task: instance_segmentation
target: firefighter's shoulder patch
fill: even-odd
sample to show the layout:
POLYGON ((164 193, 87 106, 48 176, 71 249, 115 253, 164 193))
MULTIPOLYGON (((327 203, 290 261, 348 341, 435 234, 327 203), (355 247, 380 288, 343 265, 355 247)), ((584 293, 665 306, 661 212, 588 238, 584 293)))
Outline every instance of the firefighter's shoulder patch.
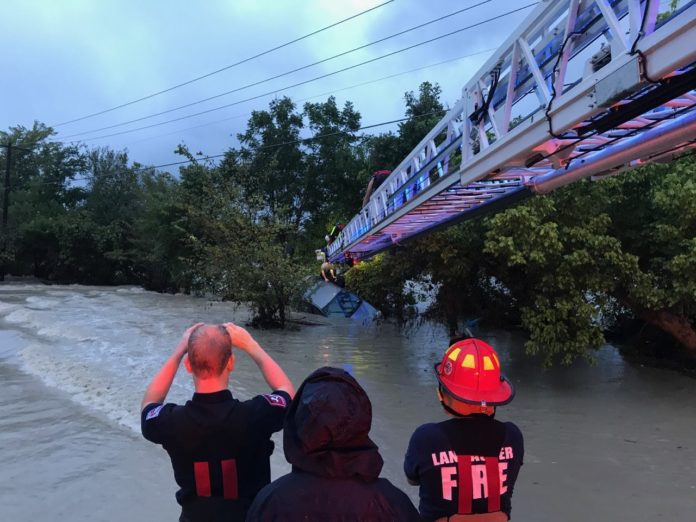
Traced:
POLYGON ((274 394, 266 394, 262 395, 271 406, 281 407, 284 408, 287 406, 287 402, 283 396, 274 394))
POLYGON ((163 405, 159 405, 151 410, 146 414, 146 420, 150 420, 158 416, 163 407, 163 405))

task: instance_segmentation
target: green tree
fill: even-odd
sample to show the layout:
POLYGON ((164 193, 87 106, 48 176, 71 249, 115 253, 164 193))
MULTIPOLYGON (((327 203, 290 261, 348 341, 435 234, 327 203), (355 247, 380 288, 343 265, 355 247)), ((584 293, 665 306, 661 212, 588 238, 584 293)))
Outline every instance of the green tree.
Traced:
POLYGON ((287 253, 285 239, 292 229, 289 225, 268 222, 254 223, 245 220, 227 231, 234 230, 225 241, 211 246, 207 251, 207 259, 210 267, 214 267, 215 274, 211 274, 218 294, 227 299, 249 305, 253 313, 252 324, 261 327, 286 327, 287 312, 290 305, 300 300, 307 284, 306 278, 309 274, 308 267, 287 253))
MULTIPOLYGON (((2 241, 6 248, 3 254, 3 262, 8 269, 17 274, 28 274, 48 278, 53 277, 60 257, 59 237, 61 228, 69 212, 81 203, 84 193, 70 182, 82 170, 84 163, 77 147, 67 146, 47 140, 54 134, 52 129, 36 121, 30 129, 20 126, 10 128, 8 132, 0 132, 0 143, 15 145, 10 170, 10 200, 7 232, 2 241)), ((7 148, 3 148, 1 169, 5 170, 7 162, 7 148)))
POLYGON ((692 357, 696 357, 696 333, 694 329, 696 297, 693 275, 696 262, 693 237, 696 230, 696 170, 691 156, 669 165, 653 165, 596 183, 584 181, 498 214, 490 219, 484 250, 494 258, 496 275, 514 297, 520 309, 523 325, 531 332, 527 348, 531 353, 542 353, 547 365, 558 359, 565 363, 604 343, 604 328, 617 316, 634 316, 659 328, 674 338, 692 357))
MULTIPOLYGON (((263 194, 258 197, 247 197, 248 191, 249 167, 238 162, 233 154, 229 154, 221 167, 196 163, 182 169, 180 198, 182 214, 176 225, 183 232, 181 253, 191 268, 191 290, 208 293, 252 307, 254 325, 266 327, 286 325, 288 306, 299 299, 303 291, 307 269, 302 261, 293 256, 293 244, 297 233, 293 224, 286 222, 287 215, 282 211, 280 217, 272 215, 263 194)), ((264 166, 259 162, 253 162, 259 168, 264 166)))
POLYGON ((412 257, 407 252, 394 251, 389 253, 378 254, 371 259, 360 263, 350 268, 345 275, 346 287, 356 292, 364 299, 380 310, 385 317, 394 317, 400 322, 404 322, 410 315, 409 308, 416 303, 416 295, 405 287, 405 282, 414 275, 414 270, 411 265, 412 257))
POLYGON ((411 90, 404 95, 406 107, 405 116, 409 119, 399 124, 399 133, 401 153, 399 162, 404 159, 432 129, 435 125, 445 114, 445 110, 440 100, 441 90, 440 86, 426 81, 420 84, 417 97, 411 90))
POLYGON ((483 251, 485 228, 485 222, 479 219, 463 223, 414 241, 410 251, 412 263, 420 269, 418 280, 429 283, 435 292, 435 297, 427 312, 427 316, 447 326, 449 335, 453 337, 460 334, 463 320, 485 317, 491 319, 497 319, 510 314, 509 298, 495 281, 492 275, 493 268, 488 257, 483 251))
POLYGON ((297 112, 295 104, 289 97, 283 98, 272 101, 268 111, 254 111, 248 122, 246 132, 237 135, 243 147, 238 151, 232 151, 228 156, 232 157, 237 156, 249 165, 249 170, 238 172, 247 176, 237 178, 245 197, 255 201, 260 198, 264 204, 264 212, 298 229, 306 216, 303 204, 304 175, 305 171, 304 158, 300 144, 300 133, 304 126, 302 115, 297 112))
POLYGON ((309 128, 315 138, 307 141, 304 147, 305 153, 306 174, 301 203, 309 215, 308 221, 325 225, 327 215, 332 215, 338 221, 345 220, 353 214, 360 204, 363 190, 369 178, 361 157, 356 154, 356 143, 360 140, 356 133, 360 127, 360 115, 349 101, 339 110, 334 97, 330 97, 325 103, 305 103, 304 110, 309 128))
POLYGON ((440 100, 441 90, 440 85, 425 81, 419 87, 417 96, 413 91, 409 91, 404 94, 406 121, 399 123, 398 128, 398 133, 389 132, 367 137, 366 143, 368 151, 368 172, 385 169, 391 170, 395 169, 428 133, 445 114, 445 109, 440 100))
POLYGON ((90 276, 88 282, 119 284, 138 282, 135 270, 137 252, 135 248, 136 236, 136 223, 139 222, 144 211, 139 171, 129 167, 127 153, 106 148, 95 148, 86 153, 86 173, 88 177, 87 193, 82 211, 86 213, 86 217, 93 222, 93 253, 88 271, 90 276))
POLYGON ((692 154, 672 163, 648 165, 629 175, 606 180, 606 189, 616 194, 608 211, 613 223, 612 233, 621 241, 623 250, 635 258, 636 267, 631 267, 614 295, 635 316, 666 332, 696 359, 696 306, 696 156, 692 154))
POLYGON ((186 237, 182 222, 184 218, 184 207, 180 199, 181 189, 177 180, 171 174, 143 168, 138 163, 132 167, 140 172, 141 193, 143 212, 134 225, 135 270, 142 285, 151 290, 175 292, 181 290, 190 290, 192 276, 187 256, 186 237))

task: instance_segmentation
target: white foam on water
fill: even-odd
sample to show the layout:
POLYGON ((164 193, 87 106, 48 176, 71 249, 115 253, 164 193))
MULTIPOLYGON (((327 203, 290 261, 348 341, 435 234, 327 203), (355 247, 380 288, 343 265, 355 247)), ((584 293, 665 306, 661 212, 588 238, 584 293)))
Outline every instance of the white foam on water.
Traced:
POLYGON ((82 328, 61 324, 53 324, 42 327, 38 329, 38 334, 46 337, 55 338, 61 338, 78 342, 93 341, 97 339, 95 335, 89 333, 82 328))
MULTIPOLYGON (((505 419, 520 420, 526 437, 534 442, 524 474, 527 485, 536 480, 560 486, 549 495, 545 488, 529 488, 515 502, 519 520, 539 520, 538 508, 550 498, 561 498, 545 514, 545 520, 562 519, 574 497, 562 498, 563 491, 579 492, 581 499, 597 497, 597 507, 587 520, 624 520, 625 508, 615 500, 637 492, 628 519, 686 521, 690 511, 667 513, 653 501, 657 494, 679 508, 688 499, 693 475, 693 421, 696 417, 696 406, 683 398, 696 395, 696 384, 689 378, 662 370, 617 364, 615 351, 598 357, 598 370, 585 365, 542 371, 532 362, 522 359, 522 339, 516 334, 493 330, 496 347, 503 347, 506 367, 518 388, 518 397, 502 414, 505 419), (608 476, 606 463, 619 459, 623 467, 612 466, 608 476), (560 456, 567 461, 568 466, 552 465, 560 456), (578 470, 578 477, 569 476, 565 469, 578 470), (651 422, 645 422, 645 412, 650 410, 651 422), (638 445, 624 443, 629 435, 638 445), (589 486, 585 477, 594 477, 589 486)), ((225 303, 211 303, 185 296, 164 296, 147 292, 120 292, 116 289, 12 284, 12 292, 0 293, 0 304, 14 306, 0 322, 8 335, 20 329, 14 341, 21 367, 84 406, 88 412, 138 432, 140 403, 144 389, 170 354, 186 327, 201 320, 211 323, 233 320, 234 309, 225 303), (31 310, 25 298, 30 295, 59 300, 53 309, 31 310), (63 330, 86 332, 88 338, 82 341, 71 339, 63 330)), ((298 385, 309 372, 322 365, 340 366, 350 362, 355 376, 371 397, 374 413, 371 436, 379 446, 386 465, 381 473, 417 501, 417 490, 408 487, 401 466, 409 435, 416 426, 441 414, 435 398, 431 362, 441 357, 447 339, 446 332, 436 335, 423 328, 407 338, 387 323, 377 332, 337 321, 329 327, 304 328, 301 332, 252 332, 298 385)), ((235 396, 245 398, 265 389, 257 366, 241 354, 230 386, 235 396)), ((181 403, 191 397, 191 377, 181 369, 166 400, 181 403)), ((289 470, 280 445, 282 434, 275 434, 276 448, 272 460, 274 478, 289 470)), ((41 454, 27 465, 47 473, 60 466, 60 460, 47 471, 41 454)), ((115 463, 116 469, 126 476, 141 474, 146 463, 126 469, 115 463)), ((106 486, 100 478, 92 488, 78 493, 99 496, 106 486)), ((57 481, 56 493, 68 499, 73 491, 57 481)), ((172 495, 171 478, 169 468, 163 494, 172 495)), ((9 498, 27 505, 36 498, 9 498)), ((64 512, 74 510, 74 502, 62 506, 64 512)), ((582 506, 577 502, 570 507, 581 513, 582 506)), ((79 514, 79 520, 100 519, 79 514)))
MULTIPOLYGON (((52 350, 49 345, 41 343, 31 343, 21 351, 20 356, 24 369, 29 373, 36 376, 49 386, 56 388, 69 395, 72 400, 84 406, 95 413, 127 427, 135 431, 139 430, 139 417, 137 413, 139 399, 135 390, 129 387, 127 381, 119 381, 113 374, 100 368, 98 362, 87 357, 66 356, 52 350)), ((110 363, 104 362, 107 367, 110 363)))
POLYGON ((15 308, 3 319, 8 323, 15 324, 33 330, 39 335, 51 338, 62 338, 67 340, 80 342, 95 339, 95 336, 85 329, 78 325, 63 322, 55 319, 54 315, 48 311, 55 307, 48 308, 44 311, 15 305, 9 305, 15 308))
MULTIPOLYGON (((46 384, 64 392, 74 401, 94 412, 139 433, 139 406, 146 386, 170 354, 184 330, 194 322, 209 319, 210 310, 204 301, 184 296, 173 298, 172 307, 162 305, 164 296, 136 288, 102 289, 76 286, 42 287, 19 286, 14 289, 25 295, 16 298, 17 304, 4 302, 5 298, 0 296, 0 304, 7 313, 3 321, 10 327, 15 325, 34 332, 34 338, 18 353, 18 362, 25 371, 36 376, 46 384)), ((191 397, 192 388, 189 375, 182 368, 172 386, 168 400, 182 403, 191 397)), ((224 306, 215 309, 229 317, 224 306)))
MULTIPOLYGON (((48 385, 64 392, 72 399, 97 415, 138 432, 140 428, 140 404, 145 388, 169 356, 187 327, 196 322, 220 323, 234 319, 238 309, 229 303, 212 302, 187 296, 162 295, 136 288, 100 288, 75 286, 29 287, 25 285, 15 303, 6 303, 4 297, 0 297, 0 303, 9 311, 4 319, 7 326, 20 326, 23 333, 34 332, 29 342, 19 353, 17 359, 22 368, 48 385)), ((247 384, 259 384, 259 376, 253 363, 245 360, 234 374, 231 385, 236 397, 245 399, 260 391, 247 384)), ((168 401, 182 403, 189 399, 193 390, 190 376, 182 365, 167 397, 168 401)))
MULTIPOLYGON (((136 432, 140 430, 139 406, 145 387, 168 355, 145 349, 140 353, 136 353, 133 344, 115 342, 104 338, 77 343, 71 342, 65 334, 46 340, 38 340, 27 345, 19 354, 21 366, 29 373, 36 376, 46 384, 68 394, 72 400, 98 415, 136 432)), ((190 397, 190 386, 184 379, 188 377, 182 369, 175 381, 168 399, 175 401, 184 401, 190 397)), ((154 339, 141 339, 141 346, 152 345, 154 339)), ((50 329, 40 329, 41 336, 49 337, 50 329)))
POLYGON ((55 308, 61 301, 57 299, 46 298, 35 296, 30 296, 26 298, 26 302, 30 305, 29 308, 34 309, 45 310, 49 310, 55 308))
POLYGON ((23 325, 31 326, 35 314, 29 310, 22 308, 17 308, 17 306, 14 306, 15 309, 4 318, 6 322, 25 326, 23 325))
POLYGON ((10 283, 0 285, 0 292, 17 292, 18 290, 25 291, 45 291, 46 286, 42 284, 22 284, 10 283))
POLYGON ((148 291, 140 287, 127 287, 125 288, 121 288, 115 289, 116 293, 125 294, 144 294, 148 291))
POLYGON ((5 315, 10 313, 17 309, 17 305, 13 304, 0 302, 0 315, 5 315))
POLYGON ((50 291, 46 292, 47 295, 57 297, 66 297, 72 295, 71 293, 72 292, 59 290, 60 291, 51 290, 53 291, 50 291))

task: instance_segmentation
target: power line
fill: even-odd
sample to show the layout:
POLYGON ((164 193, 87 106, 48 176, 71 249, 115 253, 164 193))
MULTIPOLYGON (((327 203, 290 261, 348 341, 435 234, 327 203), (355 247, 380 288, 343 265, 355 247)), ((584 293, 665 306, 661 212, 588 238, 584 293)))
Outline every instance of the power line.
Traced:
MULTIPOLYGON (((298 103, 332 94, 376 83, 408 74, 450 63, 471 57, 492 52, 498 48, 494 47, 473 53, 452 58, 424 66, 411 69, 397 73, 333 90, 327 91, 296 100, 298 103)), ((246 112, 229 117, 185 128, 170 132, 147 137, 136 141, 128 142, 128 144, 138 143, 195 129, 201 128, 252 115, 246 112)), ((99 139, 102 137, 93 137, 82 141, 89 141, 99 139)))
POLYGON ((368 13, 395 1, 389 0, 383 3, 339 21, 272 48, 257 54, 211 72, 176 85, 128 102, 103 110, 57 124, 52 126, 54 128, 83 120, 114 111, 174 90, 201 80, 261 57, 310 37, 337 26, 368 13))
MULTIPOLYGON (((258 147, 253 150, 266 150, 296 144, 310 142, 315 140, 342 134, 353 134, 357 132, 414 119, 421 118, 444 112, 443 110, 435 110, 415 116, 404 117, 374 124, 362 126, 354 131, 337 131, 321 134, 280 143, 271 144, 258 147)), ((147 166, 138 169, 134 169, 134 172, 139 172, 166 167, 182 165, 199 161, 205 161, 220 158, 226 156, 226 152, 214 155, 210 155, 200 158, 196 158, 192 160, 185 160, 157 165, 147 166)), ((32 186, 53 185, 62 184, 68 181, 86 181, 92 179, 94 176, 86 176, 67 179, 64 181, 52 181, 48 182, 32 183, 32 186)), ((372 136, 366 136, 354 136, 354 139, 359 140, 369 139, 372 136)))
MULTIPOLYGON (((459 29, 377 57, 328 73, 287 86, 242 100, 195 113, 153 124, 103 136, 100 138, 110 137, 125 134, 174 122, 205 114, 257 99, 322 79, 386 58, 459 33, 523 10, 538 4, 538 1, 476 23, 459 29)), ((109 129, 137 121, 145 118, 140 119, 92 130, 74 134, 63 137, 63 140, 82 135, 109 129)))
POLYGON ((173 112, 219 98, 257 86, 271 81, 315 66, 358 51, 426 26, 456 15, 492 1, 493 0, 483 0, 482 2, 453 12, 388 36, 337 54, 291 70, 214 95, 209 97, 151 114, 130 120, 99 128, 94 130, 75 133, 65 137, 68 138, 115 128, 145 120, 173 112))
MULTIPOLYGON (((282 147, 284 146, 305 143, 324 138, 342 134, 351 134, 360 131, 397 123, 416 118, 421 118, 444 112, 444 110, 434 110, 420 115, 401 118, 379 123, 363 126, 353 131, 336 131, 332 132, 280 143, 277 143, 261 146, 254 149, 256 151, 282 147)), ((199 159, 189 160, 153 166, 144 167, 135 171, 140 171, 180 165, 190 163, 199 159)), ((202 161, 223 157, 228 153, 223 153, 215 155, 207 156, 200 159, 202 161)), ((354 139, 364 139, 369 138, 369 136, 361 136, 354 139)))
MULTIPOLYGON (((438 62, 411 69, 379 78, 327 91, 295 100, 298 102, 302 102, 327 95, 373 84, 382 81, 431 68, 487 53, 494 51, 498 48, 496 46, 472 53, 466 54, 438 62)), ((198 129, 251 115, 250 111, 229 117, 174 131, 147 137, 130 143, 138 143, 195 129, 198 129)), ((96 136, 92 138, 87 138, 83 140, 70 142, 71 143, 77 143, 107 138, 124 133, 117 133, 104 136, 96 136)), ((39 141, 29 144, 33 147, 45 143, 63 143, 60 141, 39 141)), ((142 129, 132 129, 126 132, 134 132, 142 129)))
MULTIPOLYGON (((125 134, 158 126, 201 114, 203 113, 200 113, 176 119, 149 125, 115 133, 105 135, 91 138, 87 138, 80 141, 88 141, 107 138, 125 134)), ((214 109, 212 110, 217 110, 222 108, 226 108, 233 105, 237 105, 245 102, 268 96, 277 94, 277 91, 271 91, 266 93, 230 104, 227 106, 214 109)), ((347 88, 351 88, 376 82, 381 80, 422 69, 427 67, 423 67, 389 76, 376 80, 365 82, 347 88)), ((495 49, 488 49, 461 56, 455 60, 472 57, 495 49)), ((250 113, 238 115, 224 119, 212 123, 217 123, 245 116, 250 113)), ((325 93, 313 96, 311 97, 316 97, 346 89, 346 88, 333 91, 328 91, 325 93)), ((209 125, 208 123, 191 128, 197 128, 209 125)), ((284 90, 297 86, 298 84, 284 88, 284 90)), ((302 101, 312 98, 310 97, 297 101, 302 101)), ((439 63, 447 63, 447 61, 439 63)))

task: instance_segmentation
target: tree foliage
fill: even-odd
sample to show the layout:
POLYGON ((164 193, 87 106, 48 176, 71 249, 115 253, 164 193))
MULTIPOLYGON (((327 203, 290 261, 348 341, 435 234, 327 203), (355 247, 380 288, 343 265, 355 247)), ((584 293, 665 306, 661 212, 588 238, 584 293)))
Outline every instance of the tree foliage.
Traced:
MULTIPOLYGON (((456 226, 400 246, 396 257, 378 256, 371 264, 367 273, 385 278, 385 312, 401 318, 404 314, 394 309, 395 303, 407 304, 404 283, 409 280, 429 283, 435 295, 427 315, 445 324, 453 335, 467 319, 478 317, 520 325, 529 332, 528 352, 540 355, 545 364, 568 363, 578 357, 591 357, 592 349, 604 344, 606 331, 623 319, 634 318, 656 326, 696 358, 695 308, 696 290, 694 223, 694 179, 696 172, 693 155, 671 164, 649 166, 597 182, 583 181, 547 196, 535 198, 492 216, 456 226), (398 271, 391 259, 398 259, 398 271)), ((423 83, 418 97, 407 92, 407 121, 400 126, 399 134, 385 134, 371 139, 372 157, 389 161, 389 154, 407 154, 433 126, 421 124, 416 117, 439 107, 439 89, 423 83)), ((357 291, 379 298, 375 281, 368 276, 352 277, 350 271, 347 279, 357 291)))
MULTIPOLYGON (((363 140, 358 134, 360 115, 349 102, 340 108, 332 96, 324 102, 306 103, 300 111, 292 100, 286 97, 272 101, 267 110, 255 111, 249 119, 246 130, 238 135, 240 147, 230 147, 220 165, 202 161, 182 144, 175 151, 190 161, 176 176, 130 162, 127 152, 101 148, 73 147, 50 141, 53 130, 37 122, 32 128, 14 127, 0 136, 1 142, 14 144, 9 219, 2 255, 3 272, 21 275, 30 274, 46 280, 101 284, 135 283, 160 291, 184 291, 217 296, 251 306, 256 324, 264 326, 285 326, 288 305, 301 300, 307 275, 315 270, 314 248, 330 224, 347 218, 361 199, 368 177, 363 140)), ((0 167, 6 167, 7 153, 0 149, 0 167)))
MULTIPOLYGON (((231 146, 219 164, 201 160, 182 144, 176 150, 190 162, 177 173, 163 172, 132 162, 125 151, 65 145, 51 140, 53 130, 38 122, 29 128, 18 126, 0 134, 0 143, 12 146, 9 217, 0 252, 3 273, 31 275, 47 280, 99 284, 139 284, 154 290, 202 293, 249 304, 259 325, 284 326, 289 306, 302 299, 306 278, 318 269, 313 253, 332 224, 347 221, 359 207, 372 171, 395 168, 444 114, 439 85, 426 82, 404 96, 406 119, 394 130, 376 135, 360 134, 361 115, 349 101, 340 107, 334 97, 299 107, 287 96, 252 114, 236 148, 231 146)), ((690 155, 670 164, 651 165, 596 182, 582 181, 543 197, 534 197, 507 210, 455 226, 399 246, 347 271, 346 284, 388 315, 403 321, 411 317, 418 287, 432 296, 426 316, 446 325, 456 335, 465 320, 478 317, 523 327, 529 334, 527 351, 540 355, 545 364, 590 356, 614 324, 630 319, 654 326, 696 358, 696 159, 690 155)), ((8 147, 0 148, 0 169, 8 167, 8 147)))

